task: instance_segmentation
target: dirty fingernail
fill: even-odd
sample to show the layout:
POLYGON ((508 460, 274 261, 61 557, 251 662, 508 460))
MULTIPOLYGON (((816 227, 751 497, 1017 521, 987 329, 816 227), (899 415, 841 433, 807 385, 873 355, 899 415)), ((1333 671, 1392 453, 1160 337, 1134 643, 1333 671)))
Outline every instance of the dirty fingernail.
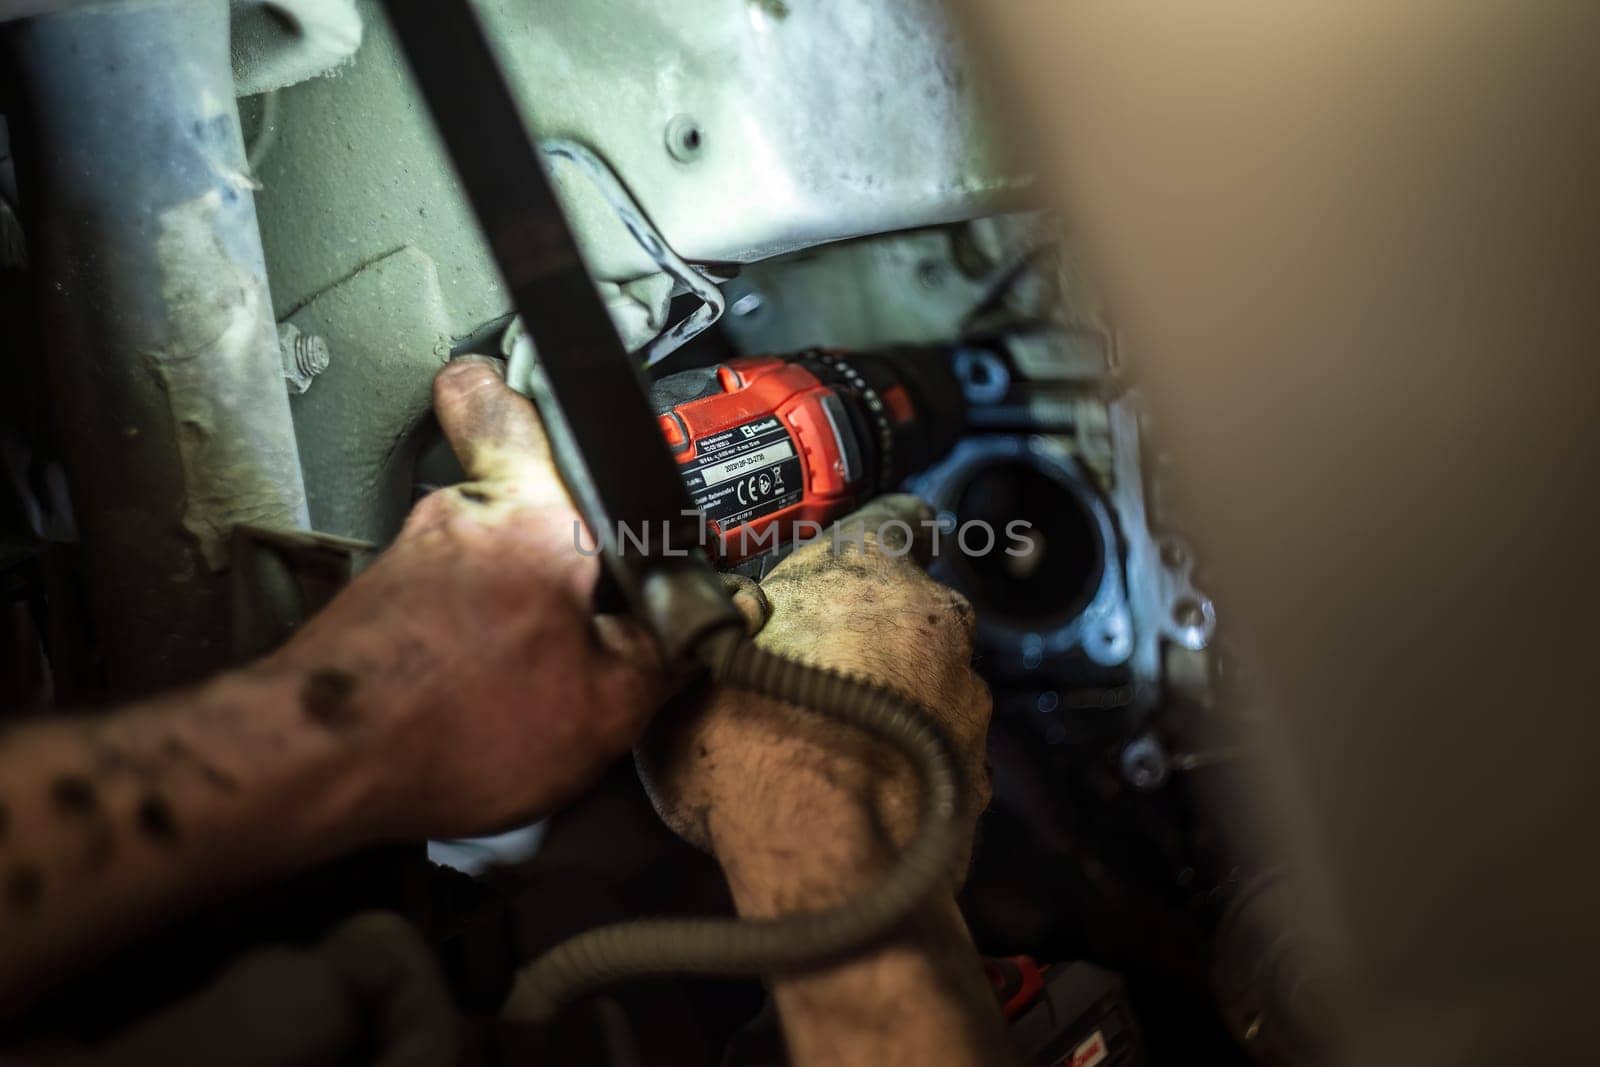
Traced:
POLYGON ((504 379, 506 370, 505 361, 488 355, 473 353, 465 353, 452 358, 447 366, 466 365, 484 366, 492 370, 499 377, 504 379))
POLYGON ((770 602, 761 586, 752 579, 738 574, 722 574, 723 587, 744 618, 748 633, 753 636, 761 630, 770 614, 770 602))

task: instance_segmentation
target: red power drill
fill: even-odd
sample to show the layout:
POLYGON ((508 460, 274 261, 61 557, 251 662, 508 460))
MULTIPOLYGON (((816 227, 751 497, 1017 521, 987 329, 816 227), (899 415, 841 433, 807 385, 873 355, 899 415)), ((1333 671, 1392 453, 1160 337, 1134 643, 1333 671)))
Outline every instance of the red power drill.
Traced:
POLYGON ((867 353, 812 350, 786 356, 751 357, 669 375, 653 384, 651 400, 686 487, 706 520, 707 546, 724 568, 817 534, 828 523, 942 457, 963 430, 965 405, 949 349, 908 347, 867 353))

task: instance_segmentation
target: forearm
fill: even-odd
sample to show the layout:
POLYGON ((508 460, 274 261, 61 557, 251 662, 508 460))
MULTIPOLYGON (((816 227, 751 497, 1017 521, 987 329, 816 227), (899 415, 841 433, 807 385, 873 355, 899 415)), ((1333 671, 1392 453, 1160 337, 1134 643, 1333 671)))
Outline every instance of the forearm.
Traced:
POLYGON ((265 662, 197 688, 91 719, 41 721, 0 735, 0 1015, 41 994, 44 977, 55 980, 200 900, 382 840, 462 836, 537 818, 582 792, 639 737, 666 686, 649 632, 620 618, 596 625, 591 593, 600 562, 570 548, 578 515, 559 480, 534 409, 482 362, 455 360, 435 378, 435 412, 470 482, 419 501, 393 545, 265 662))
POLYGON ((0 738, 0 1010, 14 1010, 45 991, 40 982, 59 979, 207 895, 315 862, 359 843, 375 832, 379 798, 357 750, 367 741, 343 708, 354 680, 351 675, 279 664, 228 674, 195 689, 93 718, 58 719, 26 725, 0 738))
MULTIPOLYGON (((793 1062, 800 1064, 988 1064, 1008 1062, 1003 1025, 978 957, 951 895, 935 897, 895 939, 864 956, 821 971, 773 980, 772 988, 793 1062)), ((894 851, 857 801, 835 806, 826 799, 835 784, 818 777, 807 791, 807 801, 769 822, 758 808, 745 807, 742 814, 713 815, 709 830, 740 915, 762 917, 838 905, 870 887, 887 867, 894 851)))
POLYGON ((779 979, 771 984, 788 1046, 795 1064, 953 1065, 1008 1063, 1003 1026, 976 953, 953 901, 947 897, 931 903, 901 936, 867 956, 815 974, 779 979))

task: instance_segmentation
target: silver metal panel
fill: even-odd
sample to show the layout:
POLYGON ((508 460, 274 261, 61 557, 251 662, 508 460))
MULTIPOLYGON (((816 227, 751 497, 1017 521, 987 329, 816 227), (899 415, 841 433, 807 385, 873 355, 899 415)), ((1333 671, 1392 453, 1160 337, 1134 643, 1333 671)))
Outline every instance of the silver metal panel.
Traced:
MULTIPOLYGON (((979 78, 936 0, 866 0, 828 5, 759 0, 483 0, 478 6, 543 137, 568 137, 592 146, 611 164, 673 246, 691 261, 750 261, 839 238, 972 217, 1016 198, 1026 180, 993 143, 979 78)), ((371 260, 409 244, 436 261, 455 336, 463 336, 509 309, 379 10, 363 3, 366 37, 351 66, 280 92, 277 142, 259 166, 261 213, 280 317, 371 260)), ((556 178, 589 261, 604 279, 624 280, 655 271, 609 208, 578 176, 556 178)))

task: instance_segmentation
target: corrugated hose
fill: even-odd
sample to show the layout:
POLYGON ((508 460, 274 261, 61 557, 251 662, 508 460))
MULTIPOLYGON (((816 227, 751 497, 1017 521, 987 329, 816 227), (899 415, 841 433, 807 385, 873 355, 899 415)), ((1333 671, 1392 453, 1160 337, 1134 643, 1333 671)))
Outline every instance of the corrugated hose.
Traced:
POLYGON ((909 699, 876 683, 785 657, 756 646, 751 639, 722 636, 702 648, 714 682, 810 710, 866 732, 905 753, 921 782, 919 829, 888 872, 873 888, 835 908, 757 920, 703 918, 631 921, 592 929, 561 943, 518 971, 502 1013, 512 1021, 546 1023, 562 1006, 607 985, 627 979, 661 975, 739 976, 801 971, 848 957, 894 932, 950 875, 950 858, 955 844, 959 773, 950 742, 925 710, 909 699))

